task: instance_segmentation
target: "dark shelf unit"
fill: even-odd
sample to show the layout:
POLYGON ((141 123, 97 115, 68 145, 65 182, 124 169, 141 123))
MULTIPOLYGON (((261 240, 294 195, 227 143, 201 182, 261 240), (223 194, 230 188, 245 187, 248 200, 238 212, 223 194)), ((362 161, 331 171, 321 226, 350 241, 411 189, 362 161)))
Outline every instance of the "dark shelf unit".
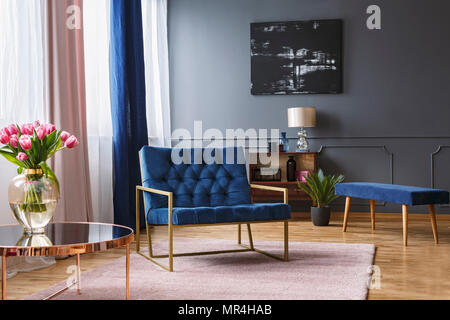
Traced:
MULTIPOLYGON (((253 169, 264 167, 269 167, 269 165, 264 165, 260 163, 258 153, 250 153, 251 164, 249 165, 250 175, 250 183, 255 184, 281 187, 288 188, 289 192, 289 201, 298 201, 305 202, 305 205, 309 204, 313 201, 300 189, 299 189, 296 181, 287 181, 286 176, 286 163, 290 155, 293 156, 296 162, 296 170, 306 170, 312 172, 316 171, 318 167, 318 152, 279 152, 279 164, 281 171, 281 181, 253 181, 253 169)), ((260 190, 258 189, 252 189, 252 200, 255 202, 279 202, 283 200, 283 196, 280 192, 260 190)), ((269 152, 267 155, 271 155, 269 152)))

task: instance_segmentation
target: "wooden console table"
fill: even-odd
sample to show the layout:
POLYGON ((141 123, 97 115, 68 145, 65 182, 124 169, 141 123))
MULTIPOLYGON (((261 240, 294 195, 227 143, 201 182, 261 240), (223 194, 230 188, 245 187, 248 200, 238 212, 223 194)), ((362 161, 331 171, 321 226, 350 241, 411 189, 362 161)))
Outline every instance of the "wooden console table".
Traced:
MULTIPOLYGON (((262 165, 257 153, 250 153, 250 163, 249 167, 250 183, 255 184, 267 185, 288 188, 288 193, 289 201, 298 201, 305 202, 305 205, 310 205, 312 201, 309 196, 304 193, 297 185, 297 181, 287 181, 287 176, 286 163, 290 156, 293 156, 296 163, 296 170, 307 170, 314 173, 318 168, 318 152, 279 152, 279 166, 281 170, 281 181, 257 181, 253 180, 253 171, 258 168, 270 167, 270 165, 262 165)), ((252 200, 255 202, 282 202, 283 199, 279 192, 262 191, 255 188, 252 192, 252 200)), ((270 156, 270 152, 266 155, 270 156)))

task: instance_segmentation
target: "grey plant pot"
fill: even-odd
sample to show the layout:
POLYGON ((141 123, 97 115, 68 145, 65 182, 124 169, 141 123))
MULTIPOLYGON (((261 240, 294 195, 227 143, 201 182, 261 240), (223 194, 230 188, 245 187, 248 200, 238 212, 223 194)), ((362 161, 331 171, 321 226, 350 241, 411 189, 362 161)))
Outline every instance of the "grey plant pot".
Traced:
POLYGON ((321 208, 315 207, 311 207, 311 213, 312 221, 315 226, 327 226, 329 225, 330 215, 330 207, 325 207, 321 208))

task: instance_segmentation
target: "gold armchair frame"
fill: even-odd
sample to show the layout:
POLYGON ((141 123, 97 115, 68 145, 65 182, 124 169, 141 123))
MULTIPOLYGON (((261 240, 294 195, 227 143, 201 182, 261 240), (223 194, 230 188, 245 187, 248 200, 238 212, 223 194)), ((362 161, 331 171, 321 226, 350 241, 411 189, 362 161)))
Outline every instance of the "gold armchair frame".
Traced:
MULTIPOLYGON (((251 221, 229 222, 224 223, 202 224, 178 225, 174 225, 172 220, 173 208, 173 193, 171 192, 140 186, 136 186, 136 252, 150 261, 170 272, 173 272, 173 257, 184 256, 204 255, 237 252, 243 252, 254 251, 282 261, 288 261, 288 219, 278 220, 251 221), (238 245, 244 249, 241 249, 195 252, 175 254, 173 251, 173 236, 175 228, 190 227, 197 227, 223 225, 233 225, 238 224, 238 245), (149 225, 146 216, 146 230, 148 242, 148 256, 140 251, 140 191, 163 195, 168 197, 168 227, 169 253, 162 255, 154 255, 152 247, 151 233, 149 227, 152 226, 161 226, 159 225, 149 225), (259 223, 272 223, 275 222, 284 222, 284 257, 279 257, 255 248, 254 245, 250 224, 259 223), (249 246, 242 244, 241 233, 241 225, 246 223, 249 237, 249 246), (167 266, 158 261, 159 258, 169 258, 169 265, 167 266)), ((283 192, 284 194, 284 203, 288 204, 288 189, 277 187, 251 184, 250 188, 283 192)))

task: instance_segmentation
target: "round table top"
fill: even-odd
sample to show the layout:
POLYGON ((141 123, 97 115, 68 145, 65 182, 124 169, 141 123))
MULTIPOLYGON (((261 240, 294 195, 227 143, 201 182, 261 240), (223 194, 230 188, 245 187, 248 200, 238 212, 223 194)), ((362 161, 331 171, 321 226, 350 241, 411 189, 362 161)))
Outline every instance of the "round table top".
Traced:
POLYGON ((134 232, 131 228, 119 225, 102 223, 72 222, 65 222, 61 223, 51 223, 47 225, 43 234, 36 234, 32 235, 24 234, 21 225, 0 225, 0 256, 53 256, 86 253, 100 251, 125 246, 132 242, 134 238, 134 232))

